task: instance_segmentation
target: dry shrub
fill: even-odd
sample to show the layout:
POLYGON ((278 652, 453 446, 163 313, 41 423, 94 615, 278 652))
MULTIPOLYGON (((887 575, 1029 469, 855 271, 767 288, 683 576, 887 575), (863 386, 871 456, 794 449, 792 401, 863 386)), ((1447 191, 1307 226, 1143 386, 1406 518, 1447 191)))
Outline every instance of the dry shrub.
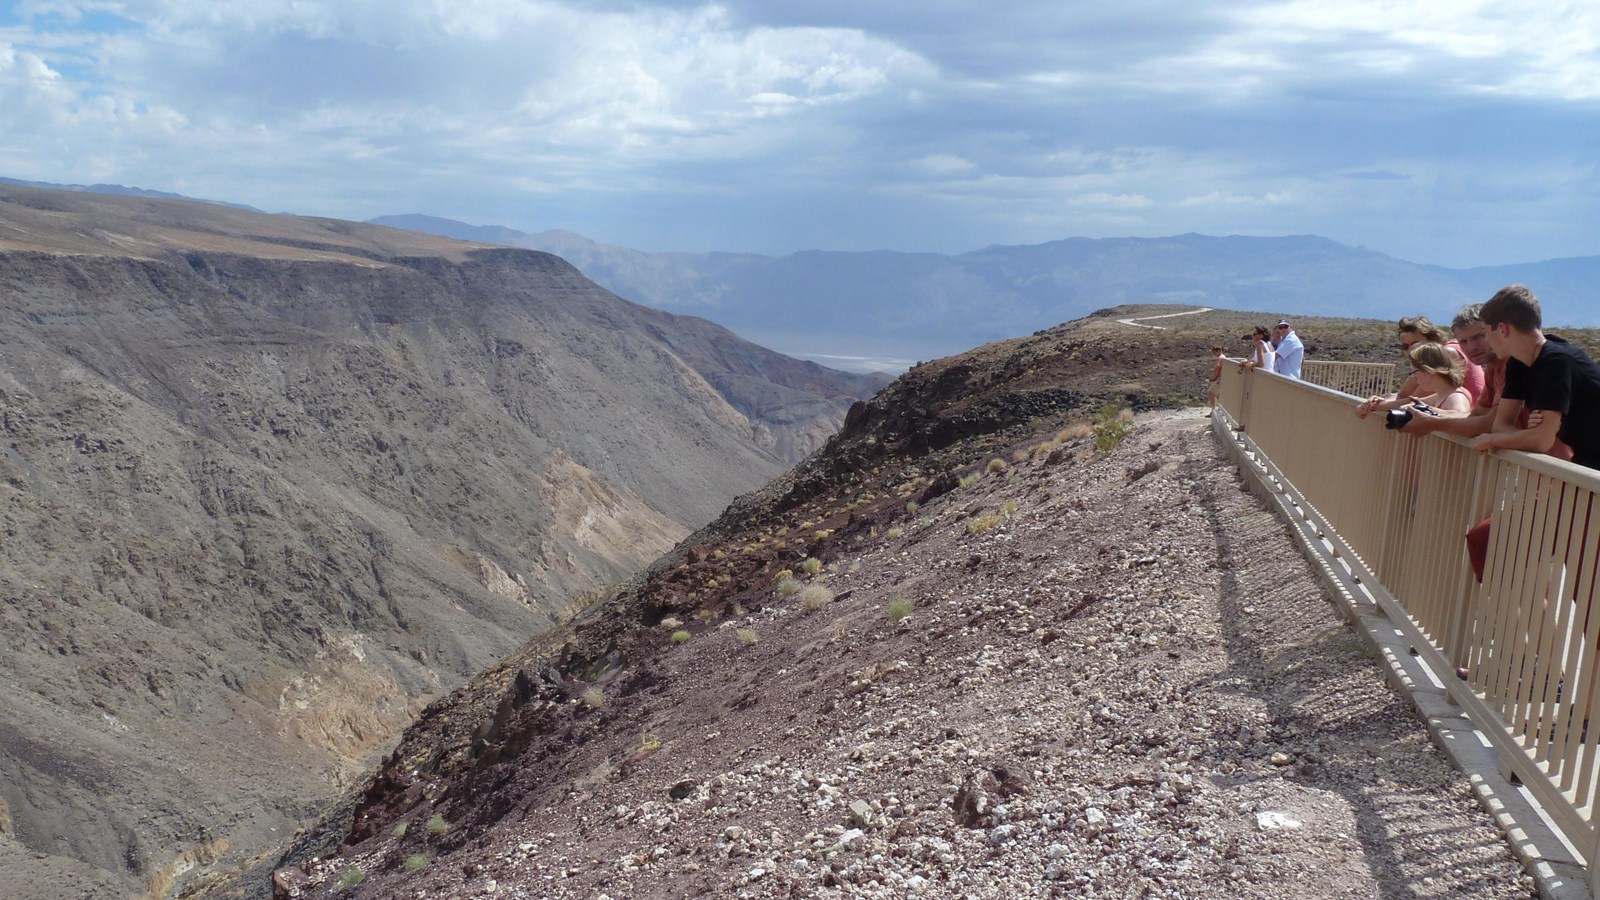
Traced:
POLYGON ((803 609, 809 612, 821 610, 833 602, 834 598, 833 592, 824 586, 817 584, 808 584, 799 593, 800 602, 803 609))

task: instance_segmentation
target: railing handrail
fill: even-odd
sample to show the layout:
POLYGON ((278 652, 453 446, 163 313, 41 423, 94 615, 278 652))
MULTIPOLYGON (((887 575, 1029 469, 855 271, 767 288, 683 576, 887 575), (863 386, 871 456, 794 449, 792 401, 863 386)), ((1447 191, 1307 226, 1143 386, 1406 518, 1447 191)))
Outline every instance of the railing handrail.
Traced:
POLYGON ((1355 361, 1312 359, 1303 360, 1302 366, 1315 365, 1334 365, 1345 366, 1395 369, 1394 363, 1383 363, 1355 361))
POLYGON ((1219 408, 1251 456, 1323 539, 1434 673, 1465 672, 1463 679, 1442 674, 1444 689, 1489 740, 1507 768, 1517 774, 1588 864, 1591 893, 1600 898, 1600 726, 1600 671, 1600 472, 1542 454, 1514 451, 1476 452, 1471 440, 1438 432, 1421 438, 1385 430, 1381 416, 1355 417, 1359 397, 1278 374, 1227 366, 1218 389, 1219 408), (1465 538, 1472 534, 1483 554, 1480 581, 1469 564, 1465 538))
MULTIPOLYGON (((1567 481, 1600 493, 1600 471, 1583 466, 1542 453, 1502 449, 1491 451, 1493 455, 1512 461, 1520 467, 1567 481)), ((1364 399, 1324 386, 1298 379, 1293 379, 1279 373, 1260 370, 1250 370, 1249 377, 1269 377, 1292 384, 1296 389, 1309 391, 1347 403, 1353 409, 1364 399)), ((1443 440, 1462 447, 1472 448, 1473 440, 1442 432, 1433 432, 1416 440, 1443 440)), ((1381 416, 1375 414, 1367 419, 1368 424, 1374 422, 1380 427, 1383 420, 1381 416)))

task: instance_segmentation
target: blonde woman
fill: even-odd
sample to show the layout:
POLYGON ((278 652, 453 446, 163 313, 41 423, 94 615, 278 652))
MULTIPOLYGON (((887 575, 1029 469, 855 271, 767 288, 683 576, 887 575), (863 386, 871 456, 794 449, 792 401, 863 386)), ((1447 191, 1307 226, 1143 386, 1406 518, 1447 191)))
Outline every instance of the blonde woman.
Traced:
POLYGON ((1473 402, 1469 392, 1464 386, 1464 368, 1459 359, 1441 343, 1422 341, 1411 347, 1408 355, 1414 372, 1407 382, 1407 389, 1392 399, 1373 398, 1357 408, 1357 416, 1364 417, 1371 412, 1396 409, 1416 403, 1422 403, 1445 415, 1461 416, 1470 413, 1473 402))

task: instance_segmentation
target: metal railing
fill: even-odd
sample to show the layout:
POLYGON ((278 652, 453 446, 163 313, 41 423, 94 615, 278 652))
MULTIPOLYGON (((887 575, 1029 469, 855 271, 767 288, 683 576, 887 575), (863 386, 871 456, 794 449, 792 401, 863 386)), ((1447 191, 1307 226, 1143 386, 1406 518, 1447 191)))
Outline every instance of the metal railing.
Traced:
POLYGON ((1600 473, 1545 456, 1512 452, 1479 454, 1465 440, 1438 434, 1419 439, 1384 429, 1382 416, 1355 417, 1356 397, 1266 372, 1241 373, 1226 365, 1218 399, 1240 439, 1298 506, 1442 681, 1451 699, 1461 706, 1588 864, 1591 894, 1600 898, 1600 834, 1595 817, 1600 790, 1600 727, 1600 670, 1600 503, 1600 473), (1486 521, 1490 533, 1483 582, 1477 582, 1468 560, 1463 535, 1486 521))
POLYGON ((1318 360, 1307 360, 1303 363, 1301 376, 1304 381, 1365 399, 1372 396, 1387 395, 1395 390, 1394 382, 1397 368, 1394 364, 1386 363, 1345 362, 1318 360))

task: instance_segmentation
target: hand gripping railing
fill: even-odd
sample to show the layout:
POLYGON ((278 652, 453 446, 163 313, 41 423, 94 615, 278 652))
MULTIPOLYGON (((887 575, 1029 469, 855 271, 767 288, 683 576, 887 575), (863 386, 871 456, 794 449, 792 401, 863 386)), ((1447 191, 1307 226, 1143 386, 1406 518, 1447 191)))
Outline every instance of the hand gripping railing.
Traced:
POLYGON ((1478 454, 1467 441, 1439 434, 1420 439, 1384 429, 1382 416, 1355 417, 1356 397, 1269 373, 1247 372, 1226 364, 1219 394, 1221 407, 1266 468, 1325 531, 1325 536, 1434 671, 1442 674, 1448 692, 1495 745, 1504 764, 1521 779, 1588 864, 1591 893, 1600 898, 1600 836, 1595 816, 1600 786, 1600 726, 1600 681, 1600 503, 1600 473, 1540 455, 1514 452, 1478 454), (1474 579, 1462 537, 1487 520, 1488 548, 1483 582, 1474 579))

